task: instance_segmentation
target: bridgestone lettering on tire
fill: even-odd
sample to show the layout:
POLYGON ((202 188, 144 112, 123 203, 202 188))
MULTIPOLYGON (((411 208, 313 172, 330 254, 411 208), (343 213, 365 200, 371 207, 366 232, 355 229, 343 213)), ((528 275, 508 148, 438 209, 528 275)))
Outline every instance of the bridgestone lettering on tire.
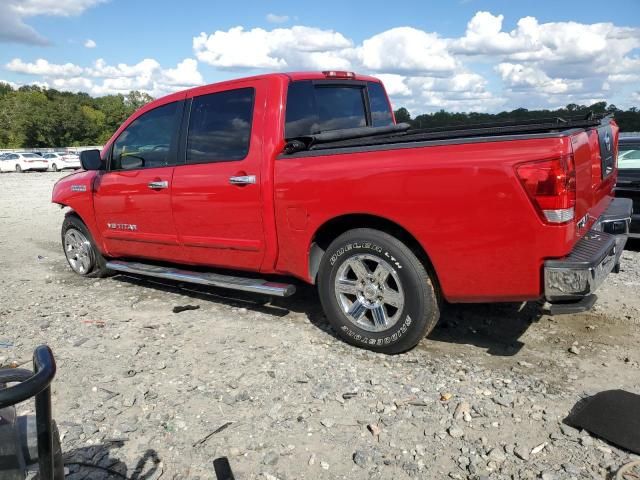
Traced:
POLYGON ((354 345, 376 351, 390 354, 403 352, 412 348, 435 327, 439 317, 439 301, 431 279, 425 267, 410 249, 396 238, 384 232, 371 229, 354 229, 343 234, 333 241, 325 253, 321 262, 318 279, 319 294, 326 316, 338 334, 348 342, 354 345))

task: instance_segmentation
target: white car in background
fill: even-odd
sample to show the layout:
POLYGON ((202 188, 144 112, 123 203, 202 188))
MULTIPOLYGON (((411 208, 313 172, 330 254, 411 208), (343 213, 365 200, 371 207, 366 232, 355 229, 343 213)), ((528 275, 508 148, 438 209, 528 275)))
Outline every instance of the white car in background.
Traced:
POLYGON ((48 162, 48 168, 55 172, 66 169, 78 169, 81 167, 79 154, 71 153, 54 152, 52 153, 46 153, 43 155, 45 160, 48 162))
POLYGON ((47 171, 49 166, 47 160, 37 154, 31 153, 22 153, 10 152, 2 155, 2 159, 0 161, 0 172, 10 172, 43 171, 47 171))

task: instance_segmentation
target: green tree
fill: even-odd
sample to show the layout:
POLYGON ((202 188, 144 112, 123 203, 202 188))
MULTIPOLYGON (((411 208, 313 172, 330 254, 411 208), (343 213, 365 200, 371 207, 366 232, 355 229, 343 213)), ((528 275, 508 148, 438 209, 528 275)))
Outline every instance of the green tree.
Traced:
POLYGON ((394 110, 394 115, 397 123, 410 123, 411 121, 411 116, 409 112, 406 108, 402 107, 395 111, 394 110))

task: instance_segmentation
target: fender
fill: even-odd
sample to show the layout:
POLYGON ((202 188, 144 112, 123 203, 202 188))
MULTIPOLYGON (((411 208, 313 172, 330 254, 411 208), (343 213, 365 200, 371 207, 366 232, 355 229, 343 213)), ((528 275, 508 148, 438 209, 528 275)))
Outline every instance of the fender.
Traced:
POLYGON ((96 171, 80 171, 63 178, 56 182, 53 188, 52 195, 52 202, 62 206, 71 208, 72 211, 67 214, 76 213, 87 227, 93 238, 103 254, 108 253, 105 246, 104 240, 97 226, 96 221, 93 198, 94 186, 95 181, 98 180, 100 173, 96 171))

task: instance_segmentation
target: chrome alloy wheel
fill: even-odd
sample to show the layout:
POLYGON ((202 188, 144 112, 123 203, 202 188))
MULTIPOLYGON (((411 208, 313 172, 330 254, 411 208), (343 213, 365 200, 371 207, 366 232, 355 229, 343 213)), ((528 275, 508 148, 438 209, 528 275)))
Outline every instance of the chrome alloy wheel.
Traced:
POLYGON ((64 238, 64 248, 66 257, 71 268, 78 274, 85 275, 90 272, 95 262, 95 257, 92 245, 85 235, 77 229, 69 228, 66 232, 64 238))
POLYGON ((379 332, 387 330, 397 323, 404 307, 405 299, 403 289, 398 275, 391 265, 381 258, 372 255, 360 254, 348 258, 339 268, 336 274, 334 285, 335 294, 339 304, 346 316, 353 324, 362 329, 371 332, 379 332))

